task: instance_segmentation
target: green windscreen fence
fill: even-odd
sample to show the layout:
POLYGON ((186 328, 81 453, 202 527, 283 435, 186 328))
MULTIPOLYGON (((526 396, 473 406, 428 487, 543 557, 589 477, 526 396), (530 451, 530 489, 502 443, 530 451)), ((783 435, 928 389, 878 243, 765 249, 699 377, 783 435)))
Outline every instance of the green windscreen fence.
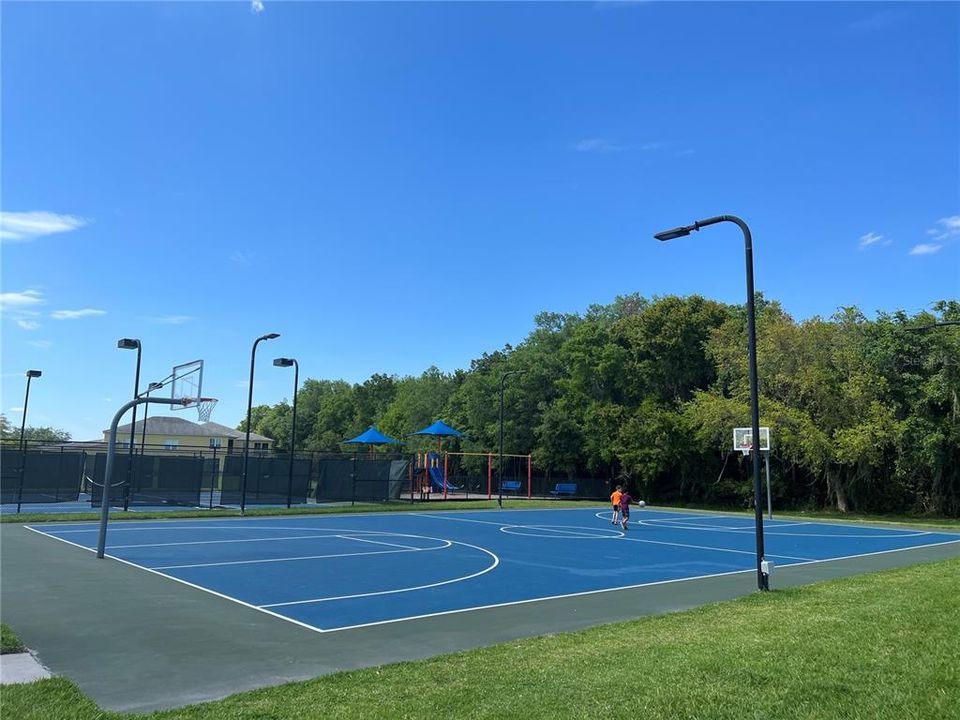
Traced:
MULTIPOLYGON (((290 468, 290 456, 265 457, 252 455, 248 458, 247 480, 244 503, 249 504, 299 504, 307 503, 313 461, 311 456, 294 456, 291 481, 290 468)), ((240 505, 242 491, 243 455, 229 455, 225 458, 220 498, 220 505, 240 505)))
POLYGON ((3 504, 20 502, 27 503, 52 503, 78 500, 85 454, 78 452, 54 452, 32 451, 22 453, 14 447, 0 447, 0 500, 3 504), (21 491, 21 476, 23 483, 21 491))
POLYGON ((317 502, 384 502, 399 500, 407 483, 410 462, 409 458, 401 456, 349 456, 334 458, 322 458, 317 460, 315 498, 317 502))
MULTIPOLYGON (((125 501, 130 505, 179 505, 196 507, 200 505, 201 488, 204 480, 205 460, 200 457, 133 455, 131 464, 131 457, 125 453, 118 452, 115 456, 109 496, 111 506, 123 506, 125 501)), ((107 453, 97 453, 87 464, 92 506, 99 507, 102 499, 107 453)))

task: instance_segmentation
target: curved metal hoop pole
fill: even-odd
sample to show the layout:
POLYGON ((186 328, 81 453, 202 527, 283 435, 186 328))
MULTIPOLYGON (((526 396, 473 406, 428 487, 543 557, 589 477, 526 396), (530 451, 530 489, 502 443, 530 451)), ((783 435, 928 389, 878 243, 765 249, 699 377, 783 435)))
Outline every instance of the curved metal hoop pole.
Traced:
MULTIPOLYGON (((136 406, 147 403, 179 404, 184 405, 189 404, 189 399, 178 398, 141 397, 127 402, 117 411, 111 423, 108 443, 106 467, 103 486, 114 487, 111 483, 115 456, 118 425, 125 413, 136 406)), ((110 507, 108 493, 105 489, 102 499, 97 555, 97 559, 103 559, 105 550, 106 534, 110 507)))

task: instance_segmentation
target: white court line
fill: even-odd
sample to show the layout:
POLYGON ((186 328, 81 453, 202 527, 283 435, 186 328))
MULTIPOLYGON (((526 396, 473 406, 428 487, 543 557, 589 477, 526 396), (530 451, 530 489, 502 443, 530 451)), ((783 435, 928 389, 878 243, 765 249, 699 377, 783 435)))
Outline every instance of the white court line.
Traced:
MULTIPOLYGON (((913 532, 892 528, 881 534, 849 533, 827 533, 777 532, 778 526, 770 530, 764 528, 764 536, 837 538, 852 539, 895 539, 937 534, 933 531, 921 531, 913 532)), ((651 520, 637 520, 638 524, 667 529, 682 530, 694 530, 706 532, 719 532, 745 535, 754 531, 754 527, 738 528, 713 527, 698 525, 686 525, 679 522, 674 522, 670 525, 661 525, 653 526, 651 520)), ((863 528, 867 530, 885 530, 881 528, 863 528)), ((670 520, 662 520, 658 522, 670 522, 670 520)), ((815 525, 819 523, 805 523, 815 525)))
POLYGON ((714 522, 719 519, 740 519, 738 518, 731 518, 731 516, 715 515, 700 515, 682 516, 671 517, 655 517, 644 522, 653 523, 687 522, 698 521, 707 521, 714 522))
MULTIPOLYGON (((755 551, 748 551, 680 543, 672 542, 648 540, 644 539, 626 536, 595 536, 599 539, 609 539, 613 540, 620 539, 642 542, 661 545, 730 553, 738 554, 755 555, 755 551)), ((535 528, 538 526, 526 526, 506 525, 490 521, 485 521, 457 518, 439 518, 441 519, 498 525, 502 527, 531 527, 535 528)), ((782 555, 771 555, 767 557, 788 559, 804 561, 810 561, 810 558, 804 558, 782 555)), ((541 536, 546 537, 555 538, 555 535, 541 536)), ((527 537, 538 537, 536 536, 524 536, 527 537)))
MULTIPOLYGON (((177 531, 188 530, 266 530, 270 531, 283 530, 295 530, 302 531, 314 529, 307 527, 300 526, 284 527, 271 527, 255 525, 250 525, 235 527, 229 527, 222 525, 199 525, 195 526, 180 524, 169 524, 150 526, 125 527, 120 524, 109 524, 108 532, 131 532, 140 531, 144 532, 173 530, 177 531)), ((51 529, 51 532, 56 532, 60 534, 75 534, 99 532, 99 526, 95 525, 81 530, 63 530, 51 529)), ((358 533, 375 533, 380 531, 370 530, 357 530, 358 533)), ((325 528, 330 532, 338 532, 337 528, 325 528)))
MULTIPOLYGON (((384 545, 387 546, 401 548, 408 550, 420 550, 424 548, 412 547, 398 544, 372 540, 361 537, 355 537, 351 535, 337 535, 336 537, 374 544, 384 545)), ((382 533, 388 535, 392 535, 392 533, 382 533)))
POLYGON ((447 545, 427 548, 410 548, 390 550, 358 552, 294 557, 251 560, 230 561, 160 566, 153 567, 154 570, 164 570, 239 565, 298 561, 322 559, 366 556, 440 550, 452 546, 451 541, 445 541, 447 545))
MULTIPOLYGON (((596 534, 606 532, 607 528, 597 528, 590 526, 559 526, 537 525, 519 525, 512 523, 461 518, 439 517, 424 514, 418 516, 451 521, 480 523, 497 526, 505 534, 510 534, 523 537, 566 539, 615 539, 622 537, 622 533, 611 535, 596 534), (514 528, 528 528, 536 530, 548 530, 547 534, 541 535, 525 535, 521 533, 511 533, 507 531, 514 528), (595 534, 588 535, 584 534, 564 536, 549 532, 548 528, 555 528, 559 532, 574 530, 588 530, 595 534)), ((614 532, 611 528, 609 532, 614 532)))
MULTIPOLYGON (((688 544, 650 540, 641 538, 626 536, 622 540, 644 543, 687 548, 749 555, 756 556, 756 550, 749 551, 688 544)), ((787 559, 808 562, 814 562, 815 560, 809 558, 805 558, 783 555, 766 554, 765 557, 787 559)))
POLYGON ((517 526, 511 523, 500 521, 496 521, 480 520, 468 518, 461 518, 447 517, 426 513, 410 513, 412 516, 461 522, 469 522, 483 524, 495 525, 499 527, 512 526, 517 526))
POLYGON ((559 539, 616 539, 624 536, 624 531, 608 528, 596 528, 581 526, 518 525, 502 525, 499 529, 501 533, 523 537, 559 539), (520 532, 514 532, 514 530, 538 530, 540 534, 520 532), (590 532, 577 533, 576 530, 586 530, 590 532))
POLYGON ((319 535, 288 536, 261 538, 230 539, 199 541, 191 541, 160 543, 126 544, 122 545, 110 545, 111 549, 141 548, 154 547, 177 546, 203 545, 208 544, 226 544, 260 542, 269 542, 291 540, 339 538, 343 536, 337 535, 324 534, 325 535, 319 535))
MULTIPOLYGON (((170 529, 190 527, 183 524, 203 520, 224 524, 253 521, 271 523, 279 521, 315 521, 321 519, 341 520, 356 517, 374 517, 379 518, 395 516, 402 517, 418 516, 425 517, 440 517, 444 515, 489 513, 595 512, 598 507, 610 508, 606 501, 598 501, 595 506, 511 508, 506 510, 486 509, 433 510, 428 512, 379 511, 348 513, 326 512, 245 517, 175 518, 156 520, 137 520, 111 516, 111 529, 170 529), (130 528, 121 526, 135 524, 158 523, 165 526, 130 528)), ((654 518, 640 522, 662 522, 689 519, 743 518, 743 513, 718 511, 701 511, 676 508, 664 508, 648 505, 644 511, 658 515, 673 514, 678 517, 654 518)), ((895 526, 900 523, 891 523, 863 521, 820 519, 810 519, 809 523, 834 527, 859 528, 907 532, 895 526)), ((99 524, 94 520, 85 521, 42 523, 50 527, 86 527, 96 532, 99 524)), ((935 528, 921 534, 938 534, 949 535, 958 534, 955 529, 940 530, 935 528)), ((303 526, 289 529, 304 530, 303 526)), ((828 534, 824 537, 841 537, 828 534)), ((612 511, 607 508, 606 515, 612 511)))
POLYGON ((495 569, 500 563, 499 557, 493 552, 481 547, 467 543, 452 541, 453 544, 469 547, 485 553, 493 558, 493 563, 481 571, 462 577, 419 586, 389 590, 330 597, 326 597, 277 603, 265 604, 259 607, 266 608, 311 604, 341 600, 390 595, 427 589, 465 581, 481 576, 495 569))
MULTIPOLYGON (((807 521, 795 522, 785 522, 781 524, 772 524, 779 522, 775 520, 772 521, 765 518, 763 521, 764 531, 779 529, 786 527, 809 525, 813 523, 807 521)), ((751 531, 755 530, 755 525, 750 525, 748 526, 730 528, 734 530, 751 531)))
MULTIPOLYGON (((463 613, 547 601, 602 594, 626 590, 721 577, 756 572, 756 568, 752 567, 748 569, 723 572, 683 578, 670 579, 604 589, 584 591, 572 593, 470 607, 378 621, 327 629, 321 632, 337 632, 362 628, 463 613)), ((893 553, 955 543, 960 543, 960 539, 926 545, 867 553, 849 557, 853 558, 893 553)), ((811 563, 823 563, 846 559, 843 557, 811 561, 811 563)), ((796 567, 805 563, 797 563, 787 567, 796 567)))
MULTIPOLYGON (((142 570, 189 587, 235 603, 250 609, 255 610, 315 632, 322 633, 329 631, 271 611, 222 593, 155 570, 105 553, 105 557, 128 566, 142 570)), ((96 554, 96 549, 83 546, 66 539, 40 531, 25 524, 25 528, 40 535, 48 537, 72 546, 96 554)))
MULTIPOLYGON (((192 588, 264 613, 276 618, 321 634, 362 628, 483 610, 598 594, 676 583, 756 572, 754 568, 744 569, 684 578, 679 578, 594 590, 470 607, 358 624, 333 628, 321 628, 269 610, 221 593, 122 559, 107 555, 105 556, 131 567, 138 568, 192 588)), ((795 567, 805 564, 815 564, 831 562, 847 559, 894 553, 960 543, 960 539, 891 550, 878 551, 851 556, 826 559, 794 564, 788 567, 795 567)), ((94 550, 25 525, 25 528, 39 534, 90 552, 94 550)))

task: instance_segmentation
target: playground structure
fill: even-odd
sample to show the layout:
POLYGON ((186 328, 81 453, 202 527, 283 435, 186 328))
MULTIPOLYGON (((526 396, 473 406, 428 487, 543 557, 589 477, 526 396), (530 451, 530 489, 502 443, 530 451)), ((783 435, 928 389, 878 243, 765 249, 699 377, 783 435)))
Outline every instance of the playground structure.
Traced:
POLYGON ((502 473, 498 472, 499 455, 492 452, 439 452, 416 453, 411 469, 411 500, 414 492, 419 492, 421 499, 428 499, 433 492, 442 493, 444 499, 451 495, 467 498, 471 496, 491 499, 502 491, 506 495, 532 498, 532 455, 504 454, 502 473))

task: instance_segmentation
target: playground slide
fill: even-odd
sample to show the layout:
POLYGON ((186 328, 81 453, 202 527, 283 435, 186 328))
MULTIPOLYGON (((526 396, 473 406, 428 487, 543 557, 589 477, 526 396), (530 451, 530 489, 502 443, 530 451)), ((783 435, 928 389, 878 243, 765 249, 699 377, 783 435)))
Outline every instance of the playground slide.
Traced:
MULTIPOLYGON (((438 467, 432 467, 429 469, 432 486, 435 490, 443 492, 444 487, 444 477, 442 468, 438 467)), ((448 492, 456 491, 460 489, 459 486, 455 486, 448 484, 446 488, 448 492)))

